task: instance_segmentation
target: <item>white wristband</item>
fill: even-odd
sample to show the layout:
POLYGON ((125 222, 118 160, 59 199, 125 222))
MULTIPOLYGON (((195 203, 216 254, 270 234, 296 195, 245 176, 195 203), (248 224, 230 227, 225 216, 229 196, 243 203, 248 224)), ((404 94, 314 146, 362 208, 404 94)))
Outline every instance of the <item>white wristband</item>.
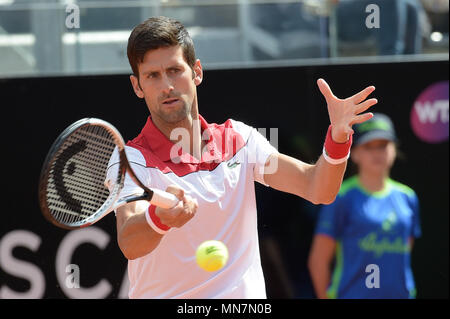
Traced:
POLYGON ((337 165, 343 163, 348 160, 348 159, 350 156, 350 150, 347 155, 347 156, 344 157, 339 159, 334 159, 328 156, 326 152, 325 147, 323 147, 323 155, 326 161, 331 164, 333 165, 337 165))

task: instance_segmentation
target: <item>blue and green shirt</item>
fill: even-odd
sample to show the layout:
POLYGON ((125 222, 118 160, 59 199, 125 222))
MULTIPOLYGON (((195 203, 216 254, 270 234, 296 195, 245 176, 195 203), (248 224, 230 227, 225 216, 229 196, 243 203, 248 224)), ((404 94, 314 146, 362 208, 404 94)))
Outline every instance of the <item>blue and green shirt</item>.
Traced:
POLYGON ((325 234, 336 240, 336 252, 335 265, 330 286, 327 293, 330 298, 415 298, 415 285, 410 264, 410 250, 409 239, 421 236, 418 198, 412 189, 391 179, 387 179, 383 190, 374 193, 370 193, 362 187, 357 176, 353 176, 344 182, 336 199, 333 203, 322 207, 316 229, 316 234, 325 234))

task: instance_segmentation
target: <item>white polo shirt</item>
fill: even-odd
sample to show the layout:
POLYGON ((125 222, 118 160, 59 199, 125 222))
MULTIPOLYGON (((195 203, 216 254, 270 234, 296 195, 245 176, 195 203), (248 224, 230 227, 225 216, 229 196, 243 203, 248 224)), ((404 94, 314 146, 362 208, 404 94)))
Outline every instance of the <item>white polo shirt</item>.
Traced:
MULTIPOLYGON (((203 134, 210 134, 207 144, 208 150, 199 161, 187 153, 178 152, 179 158, 172 160, 170 155, 176 145, 166 138, 153 123, 150 117, 139 135, 127 143, 126 152, 132 167, 139 179, 149 187, 165 190, 168 185, 176 185, 198 201, 198 207, 196 215, 182 227, 170 229, 163 237, 159 245, 149 254, 134 260, 128 260, 128 272, 130 284, 129 298, 266 298, 265 283, 260 260, 257 226, 257 210, 255 196, 254 180, 264 184, 263 175, 265 163, 269 155, 278 151, 257 130, 239 121, 229 120, 222 124, 208 124, 203 117, 199 116, 203 134), (215 272, 206 272, 196 264, 195 255, 196 249, 204 240, 221 240, 228 247, 229 259, 225 267, 215 272)), ((127 176, 121 196, 143 192, 127 176)), ((109 170, 106 179, 108 187, 112 187, 114 170, 109 170)), ((111 163, 117 162, 116 153, 111 159, 111 163)))

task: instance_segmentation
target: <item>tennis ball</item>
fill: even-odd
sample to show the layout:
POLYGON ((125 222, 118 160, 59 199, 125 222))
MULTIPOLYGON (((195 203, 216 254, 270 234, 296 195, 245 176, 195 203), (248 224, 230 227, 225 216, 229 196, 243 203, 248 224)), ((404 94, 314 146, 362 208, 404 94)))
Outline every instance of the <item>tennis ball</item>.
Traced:
POLYGON ((199 267, 207 271, 212 272, 219 270, 225 265, 228 259, 228 250, 226 246, 220 241, 214 240, 208 240, 199 245, 196 252, 196 260, 199 267))

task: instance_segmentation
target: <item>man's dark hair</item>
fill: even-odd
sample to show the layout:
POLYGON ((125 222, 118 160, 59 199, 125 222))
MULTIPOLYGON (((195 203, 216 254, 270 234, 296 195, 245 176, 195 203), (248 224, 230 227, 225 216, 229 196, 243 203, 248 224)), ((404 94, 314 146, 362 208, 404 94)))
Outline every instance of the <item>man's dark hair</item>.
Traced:
POLYGON ((153 50, 164 47, 168 47, 180 45, 183 51, 184 58, 188 65, 193 69, 196 60, 193 42, 185 27, 178 21, 174 19, 160 16, 161 17, 152 17, 135 27, 130 36, 128 41, 127 54, 130 65, 135 76, 139 78, 138 65, 143 62, 144 56, 149 50, 153 50))

